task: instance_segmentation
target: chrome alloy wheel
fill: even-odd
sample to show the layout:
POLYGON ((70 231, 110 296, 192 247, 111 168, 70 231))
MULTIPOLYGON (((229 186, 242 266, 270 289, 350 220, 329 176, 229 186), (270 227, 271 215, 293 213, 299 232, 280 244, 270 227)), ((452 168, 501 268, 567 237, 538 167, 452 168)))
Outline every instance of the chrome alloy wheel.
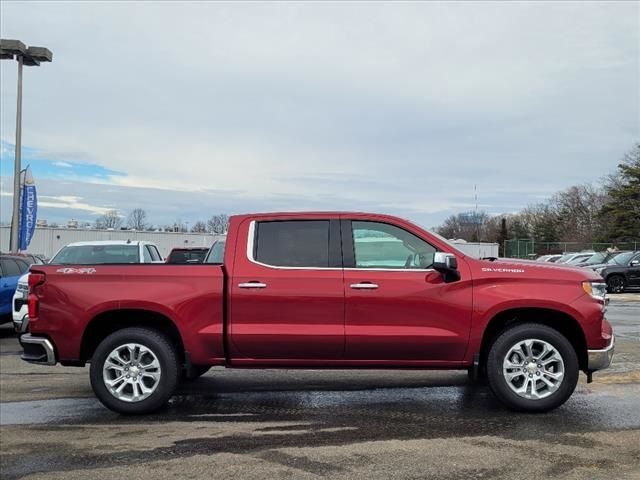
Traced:
POLYGON ((545 398, 553 394, 562 383, 564 375, 564 360, 556 348, 546 341, 535 339, 527 339, 518 342, 510 348, 503 362, 503 375, 508 385, 514 393, 521 397, 532 400, 537 400, 545 398))
POLYGON ((109 392, 117 399, 126 402, 139 402, 149 397, 157 389, 161 376, 161 368, 157 357, 150 349, 143 345, 136 343, 127 343, 117 347, 108 354, 103 366, 103 381, 109 392))

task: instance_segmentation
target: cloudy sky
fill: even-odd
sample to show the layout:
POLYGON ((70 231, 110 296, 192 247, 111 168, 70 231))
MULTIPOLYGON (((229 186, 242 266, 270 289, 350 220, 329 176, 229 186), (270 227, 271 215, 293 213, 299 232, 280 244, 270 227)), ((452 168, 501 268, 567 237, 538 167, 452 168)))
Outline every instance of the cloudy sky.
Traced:
MULTIPOLYGON (((54 52, 54 63, 25 69, 23 135, 23 162, 31 165, 39 187, 40 217, 61 222, 70 218, 91 221, 111 207, 125 214, 134 207, 145 207, 153 223, 191 222, 219 212, 316 209, 381 211, 405 216, 431 227, 452 213, 474 208, 474 185, 478 185, 479 207, 492 213, 509 212, 539 201, 572 184, 595 181, 614 170, 619 159, 640 136, 640 3, 380 3, 343 3, 67 2, 2 2, 0 8, 2 37, 48 47, 54 52)), ((1 61, 1 221, 9 221, 14 140, 16 63, 1 61)))

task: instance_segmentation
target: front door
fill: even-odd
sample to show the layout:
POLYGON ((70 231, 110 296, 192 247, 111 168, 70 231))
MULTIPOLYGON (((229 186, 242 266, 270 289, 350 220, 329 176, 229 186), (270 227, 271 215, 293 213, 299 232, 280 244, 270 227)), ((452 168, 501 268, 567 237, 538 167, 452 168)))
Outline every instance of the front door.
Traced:
POLYGON ((629 286, 640 286, 640 254, 639 254, 632 258, 629 264, 629 268, 627 276, 629 280, 629 286))
POLYGON ((320 218, 309 220, 267 220, 247 221, 239 226, 238 244, 230 290, 230 346, 232 358, 282 360, 292 359, 335 360, 342 358, 344 351, 344 292, 341 260, 339 220, 320 218), (246 251, 239 245, 244 245, 243 239, 249 239, 246 251))
POLYGON ((416 360, 447 363, 463 360, 470 332, 472 292, 469 274, 464 263, 460 261, 462 278, 459 282, 444 283, 442 276, 431 268, 436 249, 416 234, 387 223, 354 220, 342 222, 343 248, 347 253, 345 257, 345 327, 346 339, 345 358, 351 360, 380 360, 389 361, 416 360))

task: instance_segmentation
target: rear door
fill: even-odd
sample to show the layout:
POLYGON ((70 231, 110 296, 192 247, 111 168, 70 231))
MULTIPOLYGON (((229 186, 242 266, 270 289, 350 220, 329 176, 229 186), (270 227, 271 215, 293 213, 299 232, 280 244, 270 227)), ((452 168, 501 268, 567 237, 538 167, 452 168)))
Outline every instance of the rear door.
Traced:
POLYGON ((472 292, 470 277, 465 264, 459 260, 462 280, 452 283, 444 283, 442 276, 431 268, 436 248, 410 231, 388 223, 364 220, 345 220, 342 227, 345 273, 345 321, 346 341, 345 358, 351 360, 414 361, 426 361, 436 364, 463 361, 470 333, 472 292))
POLYGON ((268 360, 307 359, 341 359, 344 349, 344 295, 340 245, 340 220, 323 217, 292 219, 286 218, 244 220, 239 226, 230 290, 229 332, 231 359, 263 359, 268 360))

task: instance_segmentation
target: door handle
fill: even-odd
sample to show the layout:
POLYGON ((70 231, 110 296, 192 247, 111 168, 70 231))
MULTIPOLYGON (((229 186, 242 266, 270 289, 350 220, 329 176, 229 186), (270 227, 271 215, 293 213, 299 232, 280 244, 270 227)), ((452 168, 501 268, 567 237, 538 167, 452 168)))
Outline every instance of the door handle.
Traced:
POLYGON ((359 283, 352 284, 349 286, 353 289, 377 289, 379 285, 369 282, 363 282, 359 283))
POLYGON ((255 281, 251 281, 253 282, 239 283, 238 286, 240 288, 265 288, 268 286, 264 283, 259 282, 255 281))

